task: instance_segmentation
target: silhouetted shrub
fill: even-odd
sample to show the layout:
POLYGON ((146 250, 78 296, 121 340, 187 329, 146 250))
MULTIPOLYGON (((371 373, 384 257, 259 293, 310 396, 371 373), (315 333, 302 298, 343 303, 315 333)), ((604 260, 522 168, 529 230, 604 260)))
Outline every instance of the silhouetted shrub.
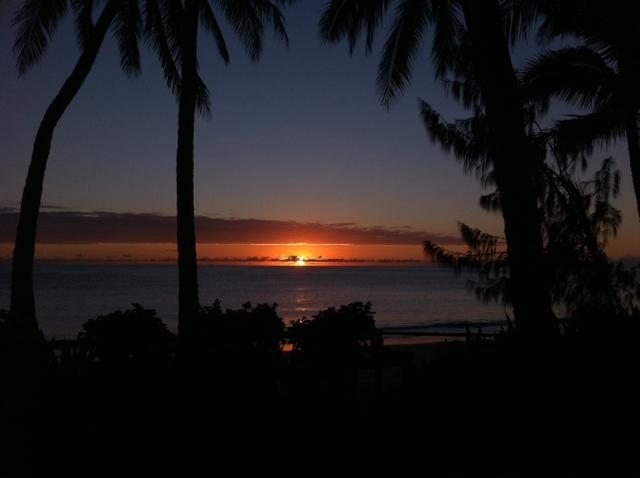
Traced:
POLYGON ((621 344, 629 342, 637 343, 640 333, 640 309, 633 305, 628 311, 624 310, 618 312, 617 314, 604 304, 586 302, 579 307, 576 307, 572 314, 564 324, 563 331, 566 336, 596 342, 606 340, 621 344))
POLYGON ((293 347, 293 353, 295 357, 320 372, 334 372, 340 370, 353 369, 362 357, 364 350, 373 348, 380 341, 381 336, 375 325, 371 303, 354 302, 339 308, 332 307, 320 312, 310 318, 304 318, 294 321, 288 331, 288 338, 293 347))
POLYGON ((4 366, 9 360, 9 352, 13 347, 15 338, 14 337, 15 333, 14 332, 15 327, 11 320, 9 312, 4 310, 0 310, 0 366, 4 366))
POLYGON ((82 325, 83 330, 78 334, 78 347, 90 362, 97 362, 104 366, 115 367, 134 365, 146 367, 154 367, 166 365, 170 359, 174 349, 175 337, 157 315, 155 310, 143 308, 140 304, 132 304, 132 308, 122 311, 116 311, 104 316, 100 316, 96 319, 89 320, 82 325))
POLYGON ((7 333, 10 326, 10 316, 8 311, 4 310, 0 310, 0 340, 5 337, 7 333))
POLYGON ((196 346, 199 352, 230 360, 250 360, 257 357, 263 359, 279 357, 284 337, 284 323, 277 313, 277 304, 259 304, 254 307, 248 301, 238 310, 228 309, 223 312, 220 301, 216 300, 212 306, 202 308, 195 325, 196 331, 196 346))
POLYGON ((8 371, 12 373, 19 373, 30 371, 44 370, 51 362, 51 354, 48 346, 41 331, 22 321, 18 320, 8 311, 0 310, 0 374, 8 371))

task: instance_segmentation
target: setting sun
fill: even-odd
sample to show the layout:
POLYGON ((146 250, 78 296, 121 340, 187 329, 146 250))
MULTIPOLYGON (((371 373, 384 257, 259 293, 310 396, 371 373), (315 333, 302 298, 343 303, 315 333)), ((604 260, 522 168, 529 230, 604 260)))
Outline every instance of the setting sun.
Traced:
POLYGON ((295 263, 296 265, 300 266, 304 266, 306 260, 304 256, 299 256, 295 263))

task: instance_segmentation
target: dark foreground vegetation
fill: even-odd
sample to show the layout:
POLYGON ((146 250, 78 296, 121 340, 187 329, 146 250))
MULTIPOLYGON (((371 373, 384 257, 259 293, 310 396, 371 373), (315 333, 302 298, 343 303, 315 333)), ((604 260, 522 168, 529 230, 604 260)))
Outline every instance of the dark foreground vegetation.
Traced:
POLYGON ((215 470, 224 476, 287 474, 485 476, 637 476, 637 378, 640 287, 636 271, 610 262, 605 248, 622 223, 622 214, 612 204, 622 181, 606 148, 626 139, 633 191, 640 211, 639 64, 636 18, 630 2, 619 0, 329 0, 320 17, 320 36, 329 43, 347 42, 352 51, 361 36, 369 53, 383 28, 386 32, 377 78, 380 101, 390 107, 407 87, 422 52, 430 52, 433 74, 468 116, 449 121, 427 102, 420 101, 420 113, 430 139, 463 163, 465 171, 475 173, 487 193, 479 199, 482 209, 502 215, 504 236, 493 236, 461 223, 460 230, 469 251, 462 253, 426 241, 424 251, 442 266, 479 272, 474 291, 481 300, 501 300, 512 309, 515 326, 492 338, 479 336, 437 346, 438 356, 427 362, 417 360, 427 346, 401 350, 384 347, 369 304, 353 303, 285 326, 272 304, 224 311, 219 303, 200 308, 194 217, 194 138, 196 113, 209 111, 209 95, 199 71, 198 31, 209 32, 224 64, 231 59, 218 18, 235 31, 252 61, 260 59, 266 30, 288 42, 281 8, 294 1, 169 0, 21 1, 15 21, 17 65, 22 74, 40 60, 62 16, 74 16, 81 55, 44 115, 36 135, 22 198, 13 258, 10 314, 0 315, 1 435, 0 476, 199 476, 215 470), (178 135, 176 157, 179 332, 177 338, 152 311, 138 306, 86 322, 76 340, 50 343, 39 332, 33 285, 33 263, 45 173, 55 129, 84 83, 109 32, 117 39, 123 71, 134 76, 140 69, 141 40, 158 56, 167 85, 178 101, 178 135), (537 37, 542 49, 521 68, 514 64, 512 49, 537 37), (579 111, 570 116, 558 116, 552 105, 557 101, 579 111), (563 322, 555 317, 558 306, 567 311, 563 322), (550 46, 567 38, 571 41, 555 51, 550 46))
POLYGON ((75 341, 31 341, 32 334, 21 334, 7 313, 0 320, 2 375, 2 476, 200 476, 215 471, 227 476, 242 476, 248 472, 311 475, 318 473, 405 476, 580 476, 587 471, 601 470, 604 476, 614 476, 630 465, 635 466, 637 409, 638 318, 632 315, 610 320, 605 329, 595 316, 565 322, 562 335, 541 347, 521 340, 509 327, 496 337, 470 336, 464 341, 401 347, 383 347, 370 304, 355 303, 327 310, 285 326, 274 305, 263 304, 225 311, 218 302, 202 310, 194 324, 197 340, 187 346, 169 331, 154 311, 138 306, 87 321, 75 341), (433 356, 428 362, 417 360, 430 347, 433 356))

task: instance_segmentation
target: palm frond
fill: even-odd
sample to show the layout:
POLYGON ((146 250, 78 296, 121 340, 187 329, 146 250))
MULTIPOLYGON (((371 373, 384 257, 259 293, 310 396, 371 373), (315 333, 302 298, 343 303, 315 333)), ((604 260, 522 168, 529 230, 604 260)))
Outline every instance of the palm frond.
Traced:
POLYGON ((378 91, 382 104, 388 107, 395 102, 399 94, 405 89, 412 75, 412 69, 421 47, 423 37, 430 15, 429 3, 422 0, 402 0, 396 9, 393 24, 389 35, 385 43, 382 56, 378 67, 377 82, 378 91))
POLYGON ((533 2, 529 0, 504 0, 501 6, 503 10, 504 14, 505 29, 507 37, 513 46, 519 41, 526 41, 532 29, 543 12, 541 2, 533 2))
POLYGON ((500 196, 498 191, 494 191, 484 195, 480 195, 479 202, 480 207, 486 211, 493 212, 497 212, 501 210, 500 196))
POLYGON ((466 108, 473 108, 476 110, 480 110, 481 98, 481 91, 477 83, 473 80, 459 79, 450 80, 449 78, 442 81, 446 93, 450 94, 454 99, 462 104, 466 108))
POLYGON ((196 75, 196 107, 199 113, 203 116, 209 116, 211 111, 210 98, 209 92, 207 87, 200 75, 196 75))
POLYGON ((459 120, 455 123, 447 123, 427 102, 420 100, 420 113, 426 130, 432 142, 438 144, 443 151, 448 153, 452 151, 457 159, 462 162, 466 173, 474 171, 478 177, 484 177, 487 173, 491 163, 490 140, 485 118, 481 116, 477 116, 464 120, 459 120))
POLYGON ((253 8, 252 2, 247 0, 218 0, 222 7, 227 20, 237 34, 241 42, 247 51, 251 59, 256 61, 260 58, 263 48, 263 43, 264 27, 253 8))
POLYGON ((462 21, 462 15, 456 5, 446 0, 438 0, 433 3, 431 15, 431 21, 433 25, 433 41, 431 51, 431 56, 436 78, 445 78, 447 74, 453 73, 456 78, 465 81, 473 77, 472 60, 473 51, 469 33, 462 21))
MULTIPOLYGON (((286 28, 286 23, 283 12, 271 1, 267 0, 254 0, 254 3, 257 14, 263 25, 270 25, 276 39, 283 41, 287 47, 289 44, 289 40, 286 28)), ((284 4, 288 4, 292 2, 284 2, 284 4)), ((281 0, 279 3, 283 3, 281 0)))
POLYGON ((237 34, 245 49, 253 61, 257 61, 262 55, 265 26, 270 25, 276 36, 288 43, 288 38, 283 14, 273 2, 266 0, 217 0, 223 11, 226 19, 237 34))
POLYGON ((458 225, 461 236, 463 240, 468 247, 471 253, 481 255, 492 256, 498 253, 497 247, 499 242, 504 242, 504 238, 503 238, 486 233, 476 228, 473 228, 459 221, 458 225))
POLYGON ((552 133, 555 147, 559 153, 573 156, 584 155, 591 155, 596 148, 604 148, 625 135, 625 129, 619 115, 615 112, 603 110, 584 115, 574 115, 564 120, 558 121, 553 128, 552 133))
POLYGON ((466 31, 462 23, 458 6, 455 3, 448 0, 437 0, 432 2, 431 18, 434 25, 433 42, 431 53, 432 58, 435 69, 435 75, 437 79, 443 77, 450 71, 456 71, 460 66, 460 62, 464 40, 463 40, 466 31))
POLYGON ((159 59, 165 80, 168 86, 174 95, 179 96, 181 80, 177 64, 178 59, 174 57, 174 51, 168 38, 166 17, 162 14, 162 10, 161 6, 157 0, 145 0, 144 8, 145 26, 145 42, 149 46, 159 59))
POLYGON ((577 47, 544 52, 540 54, 526 64, 522 71, 521 78, 525 96, 530 99, 546 100, 554 96, 568 103, 573 104, 581 108, 588 108, 599 107, 609 101, 616 87, 616 73, 595 50, 587 47, 577 47))
POLYGON ((13 21, 13 26, 17 28, 17 33, 14 48, 19 75, 25 74, 31 67, 35 65, 44 53, 59 22, 67 11, 69 6, 68 0, 24 0, 13 21))
POLYGON ((165 33, 165 37, 172 56, 176 64, 180 63, 182 59, 182 44, 184 35, 183 30, 184 26, 183 23, 185 13, 182 0, 156 0, 158 4, 158 8, 161 20, 161 24, 165 33))
POLYGON ((562 1, 554 1, 540 2, 540 7, 544 14, 542 20, 538 26, 537 39, 540 43, 547 43, 555 39, 578 34, 581 24, 585 18, 585 3, 581 0, 566 0, 562 1))
POLYGON ((432 56, 436 71, 436 77, 441 79, 446 93, 451 94, 455 100, 463 104, 465 108, 473 110, 477 114, 483 114, 482 92, 473 67, 473 45, 471 37, 466 29, 460 27, 460 31, 456 35, 459 39, 449 42, 448 48, 438 41, 438 28, 436 23, 436 29, 432 51, 432 56))
POLYGON ((138 76, 141 67, 140 60, 139 40, 142 34, 142 28, 143 24, 140 6, 137 0, 122 0, 119 7, 112 29, 119 48, 121 67, 126 74, 133 76, 138 76))
POLYGON ((202 26, 211 34, 213 38, 219 53, 225 64, 230 63, 230 57, 224 36, 216 17, 208 1, 202 1, 200 4, 200 18, 202 26))
POLYGON ((87 46, 89 38, 94 27, 93 20, 94 0, 71 0, 71 4, 74 10, 75 14, 76 37, 81 48, 85 48, 87 46))
POLYGON ((493 282, 506 274, 508 267, 504 238, 488 234, 462 223, 458 223, 462 239, 468 249, 464 252, 457 252, 438 245, 431 241, 424 241, 423 246, 424 253, 428 256, 438 265, 450 268, 456 273, 460 273, 466 270, 478 272, 483 279, 493 282))
POLYGON ((366 30, 365 48, 367 53, 371 52, 375 36, 389 7, 391 0, 331 0, 322 13, 319 24, 321 38, 330 43, 336 43, 347 37, 350 52, 353 53, 363 30, 366 30))
POLYGON ((432 241, 426 240, 423 244, 423 250, 426 256, 430 257, 438 265, 451 268, 456 273, 460 273, 466 267, 468 262, 471 263, 467 255, 450 250, 438 245, 432 241))

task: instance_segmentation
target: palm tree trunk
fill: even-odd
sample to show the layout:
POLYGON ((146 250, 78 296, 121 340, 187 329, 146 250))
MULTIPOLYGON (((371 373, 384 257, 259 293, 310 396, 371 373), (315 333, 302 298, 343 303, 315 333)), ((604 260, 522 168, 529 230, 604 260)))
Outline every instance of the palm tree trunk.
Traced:
POLYGON ((638 216, 640 219, 640 134, 639 130, 637 101, 632 103, 631 98, 636 98, 637 84, 636 80, 637 76, 638 61, 636 56, 627 51, 621 51, 618 60, 619 77, 621 81, 621 97, 629 99, 630 103, 627 108, 623 113, 623 117, 628 150, 629 160, 636 203, 638 216))
POLYGON ((640 219, 640 137, 636 111, 630 111, 626 120, 626 135, 628 146, 629 159, 635 196, 636 198, 637 212, 640 219))
POLYGON ((193 150, 197 84, 197 42, 198 20, 197 1, 187 0, 185 5, 184 46, 181 63, 182 81, 179 102, 178 127, 177 166, 177 229, 179 284, 179 312, 178 333, 183 342, 189 342, 193 329, 192 325, 199 308, 194 206, 194 154, 193 150))
POLYGON ((117 11, 117 1, 111 1, 104 8, 83 51, 72 72, 46 111, 35 138, 30 165, 23 192, 13 255, 11 293, 11 312, 26 326, 37 329, 37 324, 33 283, 33 271, 37 226, 43 188, 44 177, 54 131, 63 114, 73 100, 89 74, 108 30, 117 11))
POLYGON ((480 85, 484 106, 493 140, 496 181, 500 195, 510 269, 510 294, 518 330, 527 339, 544 339, 557 333, 557 322, 551 308, 549 289, 544 264, 542 226, 542 215, 538 205, 539 191, 538 180, 542 155, 533 147, 526 134, 523 112, 523 105, 518 86, 518 82, 512 63, 501 14, 497 0, 466 0, 462 4, 465 21, 472 39, 474 70, 480 85))

